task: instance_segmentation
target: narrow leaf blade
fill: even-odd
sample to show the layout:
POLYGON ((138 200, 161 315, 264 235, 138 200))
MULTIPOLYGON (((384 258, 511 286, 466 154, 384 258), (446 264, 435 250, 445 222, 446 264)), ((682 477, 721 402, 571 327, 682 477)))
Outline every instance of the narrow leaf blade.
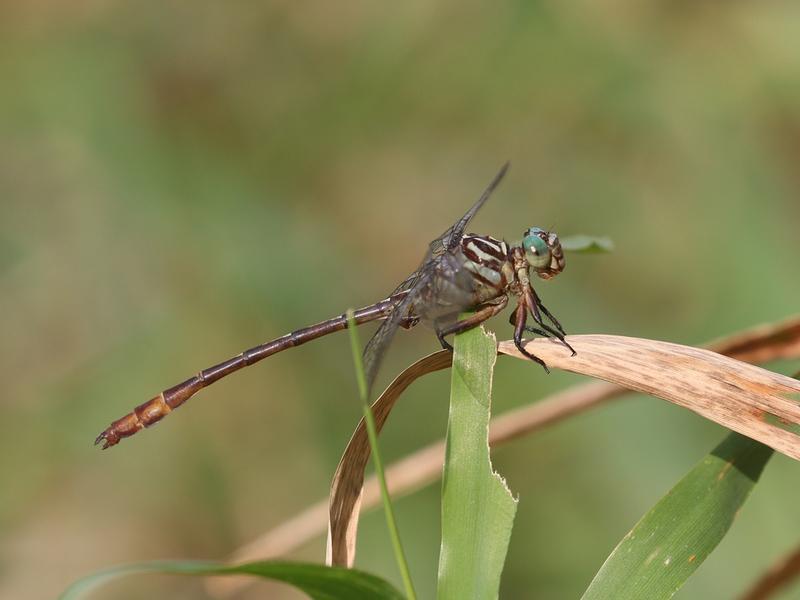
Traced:
POLYGON ((290 584, 309 595, 313 600, 402 600, 403 596, 392 586, 377 576, 360 571, 314 564, 277 561, 261 561, 232 565, 202 561, 157 561, 125 565, 94 573, 74 583, 61 595, 59 600, 78 600, 85 597, 92 590, 109 581, 125 575, 152 573, 205 576, 232 575, 251 575, 290 584))
POLYGON ((583 600, 604 600, 610 598, 621 600, 646 598, 655 600, 671 598, 674 594, 722 540, 773 453, 772 449, 760 443, 732 432, 644 516, 641 520, 623 539, 607 559, 583 596, 583 600))
POLYGON ((441 600, 471 598, 496 598, 516 510, 516 503, 501 477, 493 471, 489 456, 488 433, 492 371, 496 358, 496 344, 493 336, 487 335, 481 327, 456 336, 451 383, 451 395, 442 498, 442 535, 437 598, 441 600))

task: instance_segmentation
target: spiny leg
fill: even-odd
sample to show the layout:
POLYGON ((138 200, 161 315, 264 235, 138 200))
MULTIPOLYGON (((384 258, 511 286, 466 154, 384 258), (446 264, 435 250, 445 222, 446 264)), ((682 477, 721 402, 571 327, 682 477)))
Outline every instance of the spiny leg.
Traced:
MULTIPOLYGON (((574 357, 575 351, 565 339, 561 332, 555 330, 551 327, 541 322, 540 314, 537 322, 547 329, 546 330, 533 327, 526 324, 524 326, 524 331, 538 335, 548 339, 556 338, 564 345, 572 351, 574 357)), ((511 314, 509 321, 513 327, 516 323, 517 310, 521 308, 519 307, 511 314)), ((537 319, 537 315, 534 314, 534 319, 537 319)), ((541 307, 541 301, 537 304, 541 307)))
POLYGON ((555 327, 562 335, 562 336, 566 336, 566 333, 560 323, 557 319, 547 308, 542 302, 540 298, 531 285, 531 290, 533 294, 533 297, 536 303, 541 310, 548 318, 552 322, 555 327))
POLYGON ((546 323, 544 321, 539 310, 540 304, 533 295, 526 297, 526 304, 535 322, 548 333, 547 337, 553 336, 563 342, 564 340, 564 335, 559 331, 555 329, 546 323))
MULTIPOLYGON (((527 305, 535 321, 541 328, 550 333, 555 337, 566 347, 570 350, 573 357, 577 354, 573 347, 566 341, 564 332, 555 330, 544 322, 539 311, 540 307, 544 308, 534 291, 532 287, 529 287, 530 295, 526 294, 525 296, 527 305)), ((545 314, 549 314, 548 310, 545 314)))
MULTIPOLYGON (((551 333, 548 332, 541 329, 535 328, 526 324, 524 328, 526 332, 532 333, 549 339, 553 337, 551 333)), ((512 326, 516 326, 516 322, 517 308, 510 314, 509 322, 512 326)))
POLYGON ((454 351, 453 347, 444 337, 445 335, 442 330, 437 329, 436 332, 437 338, 439 342, 443 349, 452 352, 454 351))
POLYGON ((535 322, 541 326, 544 331, 533 328, 526 325, 525 330, 542 335, 549 338, 554 337, 563 343, 566 343, 563 334, 559 331, 550 326, 544 322, 538 310, 537 304, 533 303, 530 310, 532 316, 535 322))
POLYGON ((499 302, 495 304, 487 304, 482 307, 472 315, 442 328, 436 328, 436 334, 439 341, 443 348, 452 352, 454 348, 444 338, 448 335, 461 333, 477 326, 500 312, 507 306, 508 298, 504 295, 499 302))
POLYGON ((533 327, 526 324, 524 328, 525 331, 531 333, 550 339, 552 335, 544 330, 533 327))
MULTIPOLYGON (((548 332, 541 329, 535 328, 526 324, 524 328, 526 332, 532 333, 549 339, 553 337, 551 333, 548 332)), ((509 323, 514 327, 516 323, 517 308, 511 314, 509 319, 509 323)))
POLYGON ((525 301, 522 297, 518 301, 518 305, 515 311, 515 320, 514 343, 516 348, 526 357, 541 365, 548 374, 551 372, 543 360, 529 352, 522 344, 522 335, 525 330, 527 313, 525 301))

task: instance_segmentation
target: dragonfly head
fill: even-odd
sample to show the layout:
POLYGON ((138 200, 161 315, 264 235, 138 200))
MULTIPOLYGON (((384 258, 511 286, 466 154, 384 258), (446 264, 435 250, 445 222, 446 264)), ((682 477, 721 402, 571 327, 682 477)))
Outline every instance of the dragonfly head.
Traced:
POLYGON ((532 227, 525 232, 522 243, 527 261, 540 278, 549 279, 560 273, 565 268, 565 260, 560 241, 556 233, 543 230, 537 227, 532 227))

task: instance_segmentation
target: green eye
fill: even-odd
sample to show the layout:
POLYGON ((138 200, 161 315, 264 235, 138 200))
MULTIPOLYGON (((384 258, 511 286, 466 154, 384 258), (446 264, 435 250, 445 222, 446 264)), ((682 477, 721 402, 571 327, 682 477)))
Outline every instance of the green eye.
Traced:
POLYGON ((539 235, 531 234, 524 237, 523 242, 523 246, 526 252, 526 257, 530 265, 535 268, 543 268, 549 265, 551 260, 551 252, 549 247, 545 241, 539 235))

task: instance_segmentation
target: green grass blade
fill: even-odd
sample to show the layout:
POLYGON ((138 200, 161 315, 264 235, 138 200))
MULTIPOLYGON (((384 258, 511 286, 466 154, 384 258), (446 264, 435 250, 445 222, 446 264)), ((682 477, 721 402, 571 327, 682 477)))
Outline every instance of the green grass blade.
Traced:
POLYGON ((482 328, 475 328, 455 337, 451 389, 450 410, 447 436, 442 498, 442 540, 439 565, 438 586, 438 600, 473 598, 479 599, 496 598, 516 510, 516 503, 501 477, 492 470, 487 436, 490 413, 490 399, 493 366, 496 360, 496 344, 493 336, 487 335, 482 328))
POLYGON ((773 453, 767 446, 732 432, 644 516, 612 552, 583 595, 583 600, 620 600, 645 598, 652 600, 671 598, 675 593, 722 540, 773 453))
POLYGON ((374 416, 369 403, 367 379, 364 368, 353 310, 349 308, 347 315, 349 335, 361 403, 370 444, 370 448, 376 475, 378 480, 387 524, 395 556, 408 600, 416 600, 416 595, 397 526, 385 477, 374 416))
POLYGON ((153 573, 201 576, 236 575, 252 575, 291 584, 315 600, 402 600, 403 596, 391 585, 378 577, 361 571, 314 564, 276 561, 260 561, 231 566, 220 563, 200 561, 158 561, 125 565, 98 572, 75 582, 61 595, 59 600, 78 600, 84 598, 93 589, 111 580, 127 575, 153 573))

